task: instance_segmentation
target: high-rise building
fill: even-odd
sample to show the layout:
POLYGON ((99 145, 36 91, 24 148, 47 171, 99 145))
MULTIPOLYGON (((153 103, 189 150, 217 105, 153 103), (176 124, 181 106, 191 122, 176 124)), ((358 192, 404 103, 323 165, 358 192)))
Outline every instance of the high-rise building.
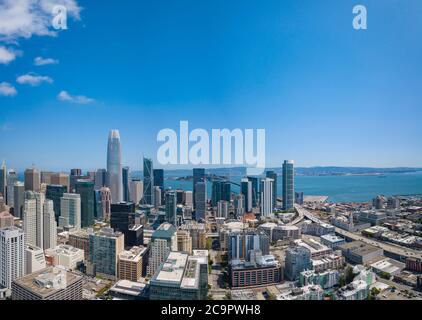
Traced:
POLYGON ((5 198, 6 198, 6 194, 7 178, 7 170, 6 165, 4 160, 2 163, 2 165, 0 168, 0 195, 4 196, 2 197, 5 198))
POLYGON ((274 184, 273 180, 269 178, 266 178, 261 180, 260 194, 260 204, 261 214, 263 217, 267 217, 273 214, 273 190, 272 188, 274 184))
POLYGON ((259 198, 259 178, 257 177, 248 176, 247 179, 251 182, 252 188, 252 207, 255 208, 258 206, 259 198))
POLYGON ((193 208, 193 192, 191 191, 185 191, 184 194, 184 205, 189 207, 192 208, 193 208))
POLYGON ((118 260, 118 279, 124 279, 129 280, 134 282, 138 282, 141 277, 143 272, 144 256, 148 248, 135 246, 127 250, 123 251, 119 253, 118 260))
POLYGON ((277 173, 274 171, 267 171, 266 173, 266 177, 272 179, 273 181, 273 188, 272 186, 273 192, 273 207, 275 208, 277 205, 277 173))
POLYGON ((184 230, 182 229, 177 231, 177 251, 184 252, 189 253, 187 254, 192 254, 192 238, 188 230, 184 230))
POLYGON ((24 232, 20 229, 13 226, 0 229, 0 287, 11 289, 13 280, 20 277, 24 276, 25 268, 25 257, 24 232))
POLYGON ((117 231, 116 232, 111 228, 102 228, 99 232, 90 234, 89 236, 90 260, 94 268, 96 275, 103 275, 112 279, 117 277, 117 270, 118 256, 124 249, 124 234, 117 231))
POLYGON ((298 279, 302 271, 308 270, 312 269, 312 265, 311 254, 310 250, 304 247, 300 246, 291 247, 286 250, 285 257, 285 277, 289 280, 294 281, 298 279))
POLYGON ((167 191, 165 194, 165 207, 166 221, 171 224, 175 226, 177 225, 176 216, 177 218, 177 203, 176 192, 172 190, 171 191, 167 191))
POLYGON ((97 169, 97 170, 95 174, 95 189, 97 190, 107 185, 107 170, 105 169, 97 169))
POLYGON ((14 191, 14 215, 19 218, 21 219, 23 218, 23 214, 25 197, 25 192, 24 183, 19 181, 14 184, 13 193, 14 191))
POLYGON ((263 255, 268 255, 269 253, 270 240, 268 235, 264 232, 252 229, 246 230, 233 232, 229 234, 228 245, 228 256, 229 260, 238 260, 251 261, 251 251, 256 250, 260 250, 263 255))
POLYGON ((40 179, 40 173, 36 168, 32 167, 25 170, 24 174, 25 184, 25 189, 26 191, 30 191, 39 192, 41 184, 40 179))
POLYGON ((130 187, 129 183, 131 180, 130 175, 130 171, 128 166, 126 166, 122 168, 122 176, 123 194, 123 201, 128 202, 130 201, 130 187))
POLYGON ((130 194, 129 192, 130 198, 130 202, 134 202, 135 204, 139 204, 142 198, 143 192, 143 183, 142 181, 133 179, 130 183, 130 194))
POLYGON ((83 179, 87 180, 91 180, 91 178, 87 175, 82 175, 82 170, 80 169, 71 169, 71 173, 69 177, 69 192, 71 193, 75 193, 76 191, 76 184, 77 180, 83 180, 83 179))
POLYGON ((87 227, 91 226, 94 222, 95 201, 94 196, 94 183, 89 180, 77 180, 75 185, 76 189, 76 193, 80 194, 81 202, 81 227, 87 227))
POLYGON ((249 179, 245 178, 241 180, 241 192, 244 197, 245 201, 245 208, 246 212, 251 212, 252 210, 252 183, 249 179))
POLYGON ((75 168, 70 170, 70 175, 73 176, 82 176, 82 170, 79 168, 75 168))
POLYGON ((68 226, 72 226, 76 229, 81 229, 81 198, 79 194, 64 193, 61 199, 61 215, 59 218, 59 226, 62 227, 68 226))
POLYGON ((245 211, 245 198, 243 194, 237 194, 234 199, 234 203, 235 215, 236 217, 240 217, 244 215, 245 211))
POLYGON ((63 195, 63 194, 68 192, 66 186, 62 185, 47 185, 46 193, 45 195, 46 199, 52 200, 54 205, 54 210, 56 217, 55 217, 58 222, 60 216, 61 216, 60 202, 63 195))
POLYGON ((38 271, 45 268, 46 266, 46 260, 45 258, 43 249, 35 246, 29 245, 25 247, 25 274, 30 274, 38 271))
POLYGON ((154 199, 154 191, 153 187, 154 185, 153 168, 153 164, 151 159, 143 157, 143 188, 144 190, 142 202, 145 204, 153 205, 155 204, 154 199))
POLYGON ((53 174, 53 172, 45 171, 41 171, 40 175, 41 177, 41 184, 51 184, 51 177, 53 174))
POLYGON ((68 191, 69 192, 70 192, 69 185, 69 174, 65 173, 53 173, 51 176, 51 183, 49 184, 56 185, 62 185, 66 187, 68 191))
POLYGON ((195 215, 197 221, 202 220, 200 219, 205 220, 206 202, 206 182, 197 182, 195 186, 195 215))
POLYGON ((14 185, 17 181, 18 183, 18 176, 15 170, 9 168, 7 177, 6 196, 6 202, 9 207, 13 207, 14 209, 14 185))
POLYGON ((219 200, 217 204, 217 216, 215 217, 222 218, 226 218, 227 220, 228 216, 229 205, 228 201, 224 200, 219 200))
POLYGON ((164 170, 162 169, 154 169, 153 171, 154 185, 160 187, 163 191, 164 189, 164 170))
POLYGON ((222 200, 229 201, 231 200, 231 185, 228 181, 222 180, 224 181, 213 181, 212 184, 212 191, 211 202, 213 207, 217 206, 218 201, 222 200))
POLYGON ((83 284, 83 278, 75 273, 68 271, 60 267, 50 266, 46 268, 20 278, 13 281, 12 286, 12 300, 82 300, 83 284))
POLYGON ((157 208, 162 205, 162 193, 163 193, 161 188, 157 186, 155 186, 154 188, 153 186, 154 198, 154 207, 157 208))
POLYGON ((119 231, 124 233, 125 247, 138 246, 143 244, 143 230, 142 226, 136 223, 135 212, 135 204, 128 202, 120 202, 122 203, 111 204, 111 214, 110 225, 115 231, 119 231))
POLYGON ((196 208, 196 188, 197 183, 202 182, 206 182, 205 173, 205 169, 203 168, 194 168, 193 171, 193 200, 194 208, 196 208))
POLYGON ((25 193, 26 200, 25 198, 23 221, 23 229, 25 233, 25 241, 27 245, 31 245, 43 248, 43 229, 44 225, 43 220, 43 210, 45 199, 45 194, 30 191, 25 193))
POLYGON ((294 187, 294 162, 291 160, 285 160, 283 164, 283 169, 282 167, 283 175, 283 209, 285 210, 289 210, 293 209, 294 205, 295 196, 294 187))
POLYGON ((147 275, 152 276, 154 275, 157 269, 165 260, 170 252, 171 251, 177 251, 177 237, 176 228, 171 224, 167 223, 163 223, 156 229, 152 235, 150 243, 150 250, 147 269, 147 275))
POLYGON ((14 226, 14 216, 12 215, 7 211, 1 211, 0 209, 0 228, 4 228, 14 226))
POLYGON ((123 193, 122 188, 123 184, 122 179, 121 149, 120 140, 120 135, 118 130, 111 130, 109 134, 108 140, 107 159, 107 168, 108 186, 111 191, 111 197, 112 203, 117 203, 123 201, 123 193))
POLYGON ((107 221, 111 220, 110 219, 111 209, 111 193, 110 189, 106 187, 102 187, 100 190, 101 202, 102 216, 102 220, 107 221))
POLYGON ((54 205, 52 200, 45 200, 43 207, 43 249, 45 250, 50 248, 54 248, 57 244, 57 223, 55 219, 54 205))
POLYGON ((192 239, 192 249, 195 250, 202 249, 206 249, 207 244, 206 239, 206 233, 205 224, 203 223, 198 223, 195 221, 190 221, 190 223, 186 223, 181 225, 181 229, 186 230, 188 230, 192 239))

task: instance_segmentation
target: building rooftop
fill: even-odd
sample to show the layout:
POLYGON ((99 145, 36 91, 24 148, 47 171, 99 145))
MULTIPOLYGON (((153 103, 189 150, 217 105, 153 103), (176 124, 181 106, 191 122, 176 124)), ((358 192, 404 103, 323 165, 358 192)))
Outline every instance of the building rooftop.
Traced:
POLYGON ((142 257, 146 251, 148 249, 145 247, 141 247, 135 246, 130 249, 131 250, 126 250, 119 253, 119 260, 134 261, 139 261, 142 257))
POLYGON ((346 243, 338 247, 342 250, 349 250, 357 254, 362 256, 382 249, 369 244, 367 244, 361 241, 351 241, 353 242, 346 243))
POLYGON ((45 251, 46 255, 57 254, 70 256, 72 255, 76 255, 82 252, 83 254, 84 250, 76 248, 72 246, 64 244, 59 244, 54 248, 50 248, 46 250, 45 251))
POLYGON ((321 239, 323 239, 331 243, 340 242, 345 241, 344 238, 337 236, 334 234, 325 234, 327 235, 323 235, 322 234, 321 239))
POLYGON ((181 282, 188 257, 188 254, 179 252, 170 252, 166 260, 161 267, 158 272, 152 279, 156 281, 161 281, 177 283, 181 282))
POLYGON ((127 280, 121 280, 117 282, 110 288, 111 293, 112 292, 113 292, 122 294, 136 297, 137 296, 142 296, 146 286, 145 284, 131 281, 127 280))

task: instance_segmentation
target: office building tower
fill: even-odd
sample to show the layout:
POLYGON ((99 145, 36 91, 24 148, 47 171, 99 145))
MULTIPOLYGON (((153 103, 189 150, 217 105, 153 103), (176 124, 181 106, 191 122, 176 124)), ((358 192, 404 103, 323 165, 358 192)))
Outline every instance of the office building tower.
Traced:
POLYGON ((153 165, 152 160, 144 157, 143 160, 143 188, 144 190, 142 202, 144 204, 154 205, 155 204, 154 199, 154 188, 153 165))
POLYGON ((45 200, 43 207, 43 249, 45 250, 50 248, 54 248, 57 244, 57 223, 55 219, 54 205, 52 200, 45 200))
POLYGON ((178 190, 175 190, 176 194, 176 198, 178 206, 180 204, 181 206, 184 202, 184 191, 180 189, 176 189, 178 190))
POLYGON ((247 179, 251 182, 252 188, 252 207, 255 208, 258 206, 259 198, 259 179, 258 177, 254 177, 248 176, 247 179))
POLYGON ((90 261, 94 268, 96 275, 102 275, 109 278, 114 279, 117 277, 117 270, 118 256, 124 249, 124 234, 120 232, 115 231, 111 228, 103 228, 98 232, 89 235, 89 243, 90 261))
POLYGON ((181 225, 181 229, 189 231, 190 234, 192 238, 192 249, 195 250, 206 249, 207 245, 206 240, 206 233, 205 224, 203 223, 198 223, 195 221, 189 221, 191 222, 187 223, 181 225))
POLYGON ((77 180, 75 185, 76 193, 80 195, 81 201, 81 227, 85 228, 93 225, 94 221, 95 202, 94 195, 94 182, 87 180, 77 180))
POLYGON ((273 192, 273 207, 274 209, 277 205, 277 173, 274 171, 267 171, 266 174, 266 178, 269 178, 273 180, 273 188, 272 186, 273 192))
POLYGON ((69 185, 69 174, 65 173, 53 173, 51 176, 51 183, 49 184, 56 185, 60 185, 65 186, 68 192, 70 192, 69 185))
POLYGON ((235 215, 236 217, 240 217, 244 215, 245 211, 245 198, 243 194, 237 194, 234 199, 234 203, 235 215))
POLYGON ((178 230, 177 233, 177 251, 182 252, 189 253, 187 254, 192 254, 192 238, 188 230, 178 230))
POLYGON ((251 251, 256 250, 260 250, 263 255, 268 255, 269 253, 270 240, 268 236, 265 232, 259 231, 252 229, 248 229, 250 230, 236 231, 229 234, 228 245, 228 256, 229 260, 238 260, 251 261, 251 251))
POLYGON ((2 198, 6 198, 6 194, 7 178, 7 170, 6 165, 4 160, 2 163, 2 165, 0 168, 0 195, 4 197, 2 198))
POLYGON ((73 176, 82 176, 82 170, 79 168, 75 168, 70 170, 70 175, 73 176))
POLYGON ((164 170, 162 169, 154 169, 153 171, 154 185, 160 187, 163 191, 164 189, 164 170))
POLYGON ((7 211, 0 211, 0 228, 4 228, 14 226, 14 216, 12 215, 7 211))
POLYGON ((101 194, 100 190, 95 189, 95 185, 94 187, 94 219, 98 221, 103 221, 103 214, 101 198, 101 194))
POLYGON ((46 199, 52 200, 54 205, 54 211, 56 216, 56 220, 58 221, 60 216, 61 216, 60 202, 63 195, 63 194, 68 192, 66 186, 62 185, 47 185, 45 197, 46 197, 46 199))
POLYGON ((167 191, 165 194, 165 206, 166 222, 167 222, 175 226, 177 225, 176 219, 177 211, 177 203, 176 192, 172 190, 171 191, 167 191))
POLYGON ((76 191, 76 184, 77 180, 91 180, 91 178, 87 175, 82 175, 82 173, 81 169, 71 169, 71 173, 69 177, 69 192, 71 193, 75 193, 76 191))
POLYGON ((196 188, 197 183, 202 182, 206 183, 205 173, 205 169, 203 168, 194 168, 193 171, 193 202, 195 210, 196 208, 196 188))
POLYGON ((283 177, 283 210, 289 210, 293 209, 294 205, 295 194, 294 191, 294 161, 290 160, 285 160, 283 164, 283 169, 282 167, 283 174, 282 179, 283 177))
POLYGON ((0 229, 0 287, 11 289, 12 281, 17 278, 24 276, 25 258, 24 232, 20 229, 16 227, 8 227, 0 229))
POLYGON ((25 198, 23 221, 23 229, 25 233, 25 240, 27 245, 33 245, 42 248, 44 243, 43 236, 44 233, 43 230, 44 225, 43 220, 43 212, 45 199, 45 195, 41 193, 37 193, 30 191, 25 193, 26 200, 25 198))
POLYGON ((13 193, 14 185, 17 181, 18 183, 18 177, 16 171, 12 169, 11 169, 9 170, 8 171, 7 177, 6 196, 6 204, 10 207, 14 208, 14 191, 13 193))
POLYGON ((206 202, 206 182, 197 182, 199 183, 196 183, 195 193, 194 191, 195 197, 195 216, 197 221, 202 220, 200 219, 205 220, 206 202))
POLYGON ((241 181, 241 192, 244 197, 245 201, 245 208, 246 212, 251 212, 252 210, 252 183, 249 179, 245 178, 244 177, 241 181))
POLYGON ((100 190, 101 202, 102 216, 102 220, 106 221, 110 221, 111 207, 111 192, 109 188, 107 187, 102 187, 100 190))
POLYGON ((81 229, 81 198, 80 194, 64 193, 61 198, 60 207, 61 216, 59 218, 59 226, 62 227, 72 226, 76 229, 81 229))
POLYGON ((154 193, 154 207, 157 208, 160 206, 161 206, 162 202, 161 197, 162 199, 162 193, 163 193, 161 188, 157 186, 156 185, 153 189, 154 193))
POLYGON ((193 256, 188 256, 188 254, 180 252, 171 252, 150 281, 150 300, 206 300, 208 293, 208 252, 202 249, 199 253, 195 252, 193 256))
POLYGON ((69 232, 69 239, 68 244, 72 246, 73 247, 80 249, 84 251, 84 259, 85 261, 89 261, 90 257, 89 236, 91 234, 94 232, 92 228, 89 228, 85 229, 73 230, 69 232))
POLYGON ((111 197, 112 203, 117 203, 123 201, 123 192, 122 188, 123 184, 122 175, 121 152, 120 135, 118 130, 111 130, 109 134, 108 140, 107 159, 107 176, 108 184, 107 184, 111 191, 111 197))
POLYGON ((289 280, 294 281, 298 279, 302 271, 308 270, 312 269, 312 265, 311 254, 310 250, 304 247, 300 246, 291 247, 286 250, 285 257, 285 271, 284 269, 285 277, 289 280))
POLYGON ((110 225, 115 231, 119 231, 123 233, 125 241, 125 246, 128 247, 143 245, 143 227, 138 223, 136 223, 135 210, 135 204, 128 202, 121 202, 123 203, 111 204, 111 212, 110 225))
POLYGON ((97 169, 95 173, 95 180, 94 178, 95 185, 95 189, 98 190, 101 188, 106 186, 107 184, 107 173, 106 169, 97 169))
POLYGON ((193 192, 191 191, 185 191, 184 194, 184 205, 189 207, 192 208, 193 208, 193 192))
POLYGON ((212 184, 212 193, 211 202, 213 207, 217 206, 218 201, 222 200, 229 201, 231 200, 231 187, 230 183, 224 180, 222 181, 213 181, 212 184))
POLYGON ((25 190, 28 191, 40 192, 41 183, 40 180, 40 173, 37 169, 33 167, 33 168, 26 169, 24 173, 25 186, 25 190))
POLYGON ((38 271, 45 268, 46 266, 46 260, 45 258, 43 249, 35 246, 29 245, 25 247, 25 274, 30 274, 38 271))
POLYGON ((23 218, 23 214, 25 197, 25 192, 24 183, 19 181, 14 184, 13 190, 14 196, 14 214, 17 218, 21 219, 23 218))
POLYGON ((128 280, 135 282, 139 281, 143 274, 144 265, 145 263, 144 258, 147 248, 143 247, 134 246, 128 250, 123 251, 119 253, 118 260, 118 279, 123 280, 123 279, 128 280))
POLYGON ((130 202, 134 202, 135 204, 139 204, 142 198, 143 192, 143 182, 139 180, 132 180, 130 183, 130 193, 129 191, 130 198, 130 202))
POLYGON ((130 188, 129 183, 131 180, 129 168, 130 167, 126 166, 122 168, 122 176, 123 194, 123 201, 128 202, 130 198, 130 188))
POLYGON ((295 203, 301 205, 303 205, 304 201, 304 193, 302 192, 295 192, 295 203))
POLYGON ((387 200, 387 209, 391 209, 395 210, 396 209, 400 209, 400 199, 396 197, 389 197, 387 200))
POLYGON ((53 172, 43 171, 42 170, 40 174, 41 178, 41 184, 51 184, 51 177, 53 174, 53 172))
POLYGON ((152 235, 150 243, 150 250, 148 262, 147 273, 148 276, 153 276, 158 268, 165 260, 170 252, 171 251, 177 251, 177 237, 176 228, 171 224, 167 223, 163 223, 156 229, 152 235))
POLYGON ((229 204, 226 200, 219 200, 217 204, 217 216, 215 217, 222 218, 228 218, 229 204))
POLYGON ((75 273, 68 271, 61 267, 50 266, 18 279, 14 280, 12 284, 12 300, 82 300, 83 284, 83 278, 75 273))
POLYGON ((261 180, 260 195, 260 202, 261 216, 266 217, 271 216, 273 213, 273 189, 272 189, 274 182, 271 178, 266 178, 261 180))

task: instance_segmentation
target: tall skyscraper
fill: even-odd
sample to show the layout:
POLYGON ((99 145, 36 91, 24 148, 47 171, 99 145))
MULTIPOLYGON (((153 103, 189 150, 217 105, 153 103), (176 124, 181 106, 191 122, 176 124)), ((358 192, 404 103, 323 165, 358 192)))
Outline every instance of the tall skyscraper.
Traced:
POLYGON ((70 187, 69 174, 65 173, 53 173, 51 176, 51 184, 54 185, 61 185, 66 186, 66 187, 69 193, 70 191, 70 187))
POLYGON ((135 208, 135 204, 130 202, 124 202, 120 203, 111 205, 111 211, 110 226, 116 231, 121 231, 124 235, 124 240, 125 246, 129 247, 143 245, 143 228, 136 220, 135 208))
POLYGON ((132 180, 130 183, 130 201, 136 203, 134 204, 139 204, 142 198, 143 192, 143 182, 139 180, 132 180))
POLYGON ((193 196, 194 206, 196 209, 196 186, 198 182, 204 182, 206 181, 205 176, 205 169, 203 168, 194 168, 193 171, 193 196))
POLYGON ((218 201, 223 200, 231 202, 231 186, 229 182, 225 180, 221 180, 223 181, 213 181, 212 184, 212 193, 211 202, 213 207, 217 206, 218 201))
POLYGON ((267 217, 273 214, 273 186, 274 182, 271 178, 266 178, 261 180, 260 195, 260 204, 261 214, 263 217, 267 217))
POLYGON ((52 200, 45 200, 43 207, 43 248, 44 250, 56 247, 57 243, 57 223, 55 219, 54 204, 52 200))
POLYGON ((122 168, 122 177, 123 195, 123 201, 128 202, 130 201, 130 189, 129 182, 131 181, 129 167, 126 166, 122 168))
POLYGON ((277 173, 274 171, 267 171, 266 173, 266 177, 271 179, 274 181, 273 184, 273 207, 275 208, 277 205, 277 173))
POLYGON ((82 170, 79 168, 73 168, 75 169, 71 169, 70 174, 72 176, 81 176, 82 174, 82 170))
POLYGON ((269 254, 270 241, 268 235, 261 231, 251 229, 249 230, 245 230, 233 232, 229 234, 228 245, 228 256, 229 260, 241 260, 250 261, 251 255, 251 250, 261 250, 262 254, 265 255, 269 254))
POLYGON ((14 184, 14 211, 14 215, 19 218, 21 219, 23 218, 23 214, 25 198, 25 192, 24 183, 19 181, 14 184))
POLYGON ((11 289, 12 281, 17 278, 24 276, 25 272, 25 245, 24 232, 18 228, 13 226, 0 229, 0 287, 11 289))
POLYGON ((153 188, 154 184, 153 171, 153 164, 151 159, 143 157, 143 177, 144 175, 143 182, 144 193, 143 196, 142 203, 152 205, 154 205, 154 192, 153 188))
POLYGON ((112 203, 117 203, 123 201, 122 180, 122 173, 121 154, 120 135, 118 130, 111 130, 109 134, 108 140, 107 159, 107 168, 108 186, 111 191, 111 197, 112 203))
POLYGON ((234 199, 234 203, 235 213, 236 217, 240 217, 244 215, 245 211, 245 198, 243 194, 237 194, 234 199))
POLYGON ((162 189, 160 187, 156 186, 153 188, 154 192, 154 207, 157 208, 162 205, 162 189))
POLYGON ((24 174, 25 184, 25 189, 26 191, 30 191, 39 192, 40 190, 40 173, 36 168, 32 167, 25 170, 24 174))
POLYGON ((110 189, 106 187, 102 187, 100 190, 101 199, 102 219, 102 220, 106 221, 110 221, 111 207, 111 194, 110 189))
POLYGON ((7 179, 6 194, 6 202, 9 207, 13 207, 14 209, 14 195, 13 188, 14 190, 14 185, 18 180, 18 176, 15 170, 11 169, 9 170, 8 171, 7 179))
POLYGON ((94 194, 94 182, 87 180, 78 180, 76 183, 76 193, 80 194, 81 200, 81 227, 85 228, 86 227, 90 227, 94 222, 94 212, 95 208, 94 207, 95 203, 94 194))
POLYGON ((258 206, 259 198, 259 181, 258 177, 256 177, 248 176, 247 179, 251 182, 252 186, 252 207, 254 208, 258 206))
POLYGON ((241 181, 241 192, 244 197, 245 201, 245 208, 246 212, 251 212, 252 210, 252 182, 247 179, 248 178, 243 178, 241 181))
POLYGON ((60 204, 63 194, 68 192, 67 187, 63 185, 47 185, 46 192, 46 199, 52 200, 54 205, 54 208, 55 218, 58 223, 59 218, 61 215, 61 204, 60 204))
POLYGON ((153 171, 154 185, 160 187, 163 191, 164 189, 164 170, 162 169, 154 169, 153 171))
POLYGON ((283 164, 283 170, 282 168, 283 174, 283 209, 285 210, 289 210, 293 208, 294 206, 295 197, 294 186, 294 161, 290 160, 285 160, 283 164))
POLYGON ((177 216, 177 204, 176 191, 172 190, 165 193, 165 205, 166 221, 171 224, 175 226, 177 226, 176 218, 177 216))
POLYGON ((23 229, 25 233, 25 238, 26 244, 35 246, 43 248, 43 229, 44 225, 43 220, 43 208, 45 200, 45 194, 33 192, 28 190, 25 194, 25 201, 23 219, 23 229))
POLYGON ((72 226, 76 229, 81 229, 81 199, 79 194, 64 193, 61 199, 60 206, 61 204, 61 215, 59 219, 59 226, 62 227, 68 226, 72 226))
POLYGON ((107 173, 106 169, 98 169, 95 174, 95 189, 97 189, 97 190, 107 185, 107 173))
POLYGON ((53 174, 53 172, 45 171, 41 171, 40 175, 41 179, 41 184, 51 184, 51 178, 53 174))
POLYGON ((206 182, 197 182, 195 186, 195 216, 197 221, 202 220, 200 219, 205 220, 206 202, 206 182))
POLYGON ((221 218, 228 218, 228 207, 229 209, 228 202, 225 200, 219 200, 217 204, 217 213, 216 217, 221 218))
POLYGON ((7 176, 7 170, 6 165, 4 160, 2 163, 2 165, 0 168, 0 193, 3 197, 4 199, 6 198, 6 194, 7 176))

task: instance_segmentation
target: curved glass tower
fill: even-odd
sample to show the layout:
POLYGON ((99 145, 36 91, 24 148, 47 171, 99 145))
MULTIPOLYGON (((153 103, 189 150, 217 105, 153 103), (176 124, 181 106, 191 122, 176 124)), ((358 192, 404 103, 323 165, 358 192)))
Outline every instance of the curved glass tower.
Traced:
POLYGON ((111 199, 112 203, 116 203, 121 202, 123 198, 122 185, 122 172, 121 155, 120 136, 118 130, 111 130, 109 134, 108 140, 107 159, 107 171, 108 185, 111 191, 111 199))

